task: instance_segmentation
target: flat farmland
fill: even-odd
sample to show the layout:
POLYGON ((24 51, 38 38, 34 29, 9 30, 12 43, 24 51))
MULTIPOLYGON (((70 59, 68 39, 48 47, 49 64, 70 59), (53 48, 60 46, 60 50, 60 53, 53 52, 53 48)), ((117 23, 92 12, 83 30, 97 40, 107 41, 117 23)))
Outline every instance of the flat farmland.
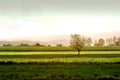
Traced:
MULTIPOLYGON (((70 47, 63 47, 65 46, 61 47, 43 47, 29 46, 10 46, 2 47, 1 45, 0 50, 0 52, 26 52, 24 51, 31 52, 35 52, 40 51, 49 52, 58 51, 56 52, 60 51, 64 51, 62 52, 67 51, 76 51, 70 47)), ((120 46, 105 46, 103 47, 99 46, 95 46, 93 47, 86 47, 82 48, 82 51, 120 51, 120 46)))
POLYGON ((0 52, 0 80, 38 80, 42 79, 47 80, 75 80, 73 79, 82 80, 111 80, 109 79, 115 80, 119 80, 120 78, 120 51, 81 51, 81 55, 77 55, 77 51, 40 51, 34 52, 26 51, 18 52, 20 51, 14 52, 8 52, 2 51, 4 52, 0 52))
POLYGON ((81 55, 78 56, 76 51, 66 52, 68 51, 63 52, 63 51, 61 52, 0 52, 0 61, 6 61, 4 62, 10 61, 19 63, 22 62, 26 62, 24 63, 31 62, 62 62, 66 63, 79 62, 79 63, 86 62, 109 62, 107 63, 111 62, 109 63, 114 62, 119 62, 120 60, 120 51, 81 51, 81 55))

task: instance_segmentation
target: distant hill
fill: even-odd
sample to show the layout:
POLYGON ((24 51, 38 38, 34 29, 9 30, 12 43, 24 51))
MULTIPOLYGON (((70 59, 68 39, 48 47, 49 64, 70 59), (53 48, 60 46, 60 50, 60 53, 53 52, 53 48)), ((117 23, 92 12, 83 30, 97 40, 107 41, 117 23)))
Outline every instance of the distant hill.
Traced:
POLYGON ((15 41, 0 41, 0 46, 4 45, 5 43, 5 45, 10 44, 14 45, 15 46, 22 44, 27 44, 32 45, 30 46, 37 44, 35 43, 40 43, 42 45, 49 45, 47 43, 40 41, 28 41, 30 40, 24 41, 26 40, 19 41, 13 40, 15 41))
MULTIPOLYGON (((25 43, 30 45, 34 45, 35 43, 39 43, 43 45, 50 45, 48 44, 55 46, 57 44, 61 44, 65 46, 69 46, 70 40, 70 34, 66 35, 57 35, 42 37, 35 37, 29 38, 31 37, 28 38, 27 36, 27 40, 25 37, 24 40, 20 40, 6 41, 8 40, 4 41, 0 41, 0 45, 7 44, 18 45, 22 43, 25 43)), ((110 38, 116 36, 116 37, 120 37, 120 31, 115 31, 111 32, 107 32, 95 34, 83 34, 83 36, 90 37, 94 40, 98 40, 100 38, 105 38, 103 39, 110 38)))

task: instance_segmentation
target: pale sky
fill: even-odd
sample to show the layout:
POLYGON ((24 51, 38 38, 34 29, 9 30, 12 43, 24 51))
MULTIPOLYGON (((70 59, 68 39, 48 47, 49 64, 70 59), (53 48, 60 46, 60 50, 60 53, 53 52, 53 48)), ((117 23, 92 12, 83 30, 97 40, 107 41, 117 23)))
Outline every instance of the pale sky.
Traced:
POLYGON ((115 31, 120 31, 120 0, 0 0, 0 39, 9 39, 21 37, 25 37, 44 36, 54 35, 69 34, 77 33, 80 34, 91 34, 104 32, 115 31))

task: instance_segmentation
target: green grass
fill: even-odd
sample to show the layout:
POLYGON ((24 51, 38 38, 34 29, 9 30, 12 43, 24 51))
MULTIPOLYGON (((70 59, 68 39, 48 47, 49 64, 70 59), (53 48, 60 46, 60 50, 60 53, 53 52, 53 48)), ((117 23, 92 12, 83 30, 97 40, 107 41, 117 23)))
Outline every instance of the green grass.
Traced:
MULTIPOLYGON (((31 51, 29 52, 33 51, 31 52, 36 51, 49 51, 47 52, 54 51, 76 51, 70 47, 40 47, 30 46, 24 47, 26 46, 17 46, 19 47, 15 46, 10 46, 8 47, 0 47, 0 51, 7 51, 5 52, 14 51, 12 52, 17 51, 19 52, 22 51, 20 52, 24 51, 22 52, 27 51, 31 51)), ((82 51, 120 51, 120 46, 110 46, 106 47, 86 47, 82 48, 82 51)))
POLYGON ((2 51, 4 52, 0 52, 0 80, 37 80, 41 79, 48 80, 65 80, 63 79, 72 80, 76 79, 81 80, 115 80, 120 80, 120 51, 83 51, 82 50, 81 55, 78 56, 76 51, 57 51, 51 52, 53 51, 47 52, 43 51, 37 52, 6 52, 2 51))
POLYGON ((75 79, 79 80, 83 79, 81 80, 100 80, 98 79, 105 80, 117 79, 119 80, 120 78, 120 69, 119 71, 120 65, 118 64, 107 64, 103 63, 95 64, 88 64, 90 63, 86 64, 72 63, 42 63, 40 64, 12 64, 4 65, 0 65, 0 80, 37 80, 41 79, 44 80, 42 79, 50 80, 48 79, 55 80, 59 80, 57 79, 62 80, 66 79, 69 80, 75 80, 75 79))
POLYGON ((100 46, 96 47, 85 47, 81 50, 86 51, 120 51, 120 46, 105 46, 103 47, 100 46))
POLYGON ((29 52, 34 51, 73 51, 75 50, 70 47, 42 47, 28 46, 9 46, 11 47, 7 46, 9 47, 0 47, 0 51, 19 51, 17 52, 24 51, 22 52, 27 51, 31 51, 29 52))
POLYGON ((108 52, 102 51, 95 51, 87 52, 89 51, 84 52, 84 50, 79 57, 77 54, 77 52, 0 52, 0 61, 8 61, 19 62, 17 63, 22 62, 62 62, 66 63, 79 62, 79 63, 86 62, 119 62, 120 60, 120 51, 106 51, 108 52))

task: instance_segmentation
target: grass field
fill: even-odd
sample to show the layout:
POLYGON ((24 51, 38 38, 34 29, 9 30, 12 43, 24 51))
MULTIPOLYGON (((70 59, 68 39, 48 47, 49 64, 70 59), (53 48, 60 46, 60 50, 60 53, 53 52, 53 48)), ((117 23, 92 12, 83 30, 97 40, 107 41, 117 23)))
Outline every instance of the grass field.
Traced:
POLYGON ((67 79, 68 80, 72 80, 76 79, 81 80, 119 80, 120 78, 120 51, 83 51, 82 50, 81 55, 78 56, 76 51, 52 51, 48 52, 50 51, 44 52, 46 51, 35 52, 31 52, 27 51, 23 52, 6 52, 2 51, 4 52, 0 52, 0 80, 37 80, 41 79, 48 80, 63 80, 67 79))
POLYGON ((69 80, 99 80, 119 80, 120 78, 120 65, 118 64, 104 64, 106 63, 99 64, 101 63, 97 64, 93 63, 94 64, 89 63, 87 64, 81 63, 83 64, 75 63, 40 63, 38 64, 14 64, 0 65, 0 80, 42 80, 40 79, 45 80, 66 80, 64 79, 69 80))
POLYGON ((25 63, 30 62, 62 62, 66 63, 79 62, 79 63, 84 62, 119 62, 120 60, 120 51, 82 51, 80 56, 77 55, 77 52, 73 51, 75 52, 0 52, 0 61, 11 61, 20 63, 21 62, 27 62, 25 63))
MULTIPOLYGON (((9 47, 5 46, 7 47, 0 47, 0 51, 2 52, 3 51, 8 52, 12 51, 13 52, 18 52, 16 51, 21 52, 28 51, 32 52, 39 51, 50 51, 48 52, 53 51, 76 51, 70 47, 42 47, 28 46, 7 46, 9 47)), ((107 46, 103 47, 97 46, 99 47, 86 47, 82 48, 82 51, 120 51, 120 46, 107 46)))

